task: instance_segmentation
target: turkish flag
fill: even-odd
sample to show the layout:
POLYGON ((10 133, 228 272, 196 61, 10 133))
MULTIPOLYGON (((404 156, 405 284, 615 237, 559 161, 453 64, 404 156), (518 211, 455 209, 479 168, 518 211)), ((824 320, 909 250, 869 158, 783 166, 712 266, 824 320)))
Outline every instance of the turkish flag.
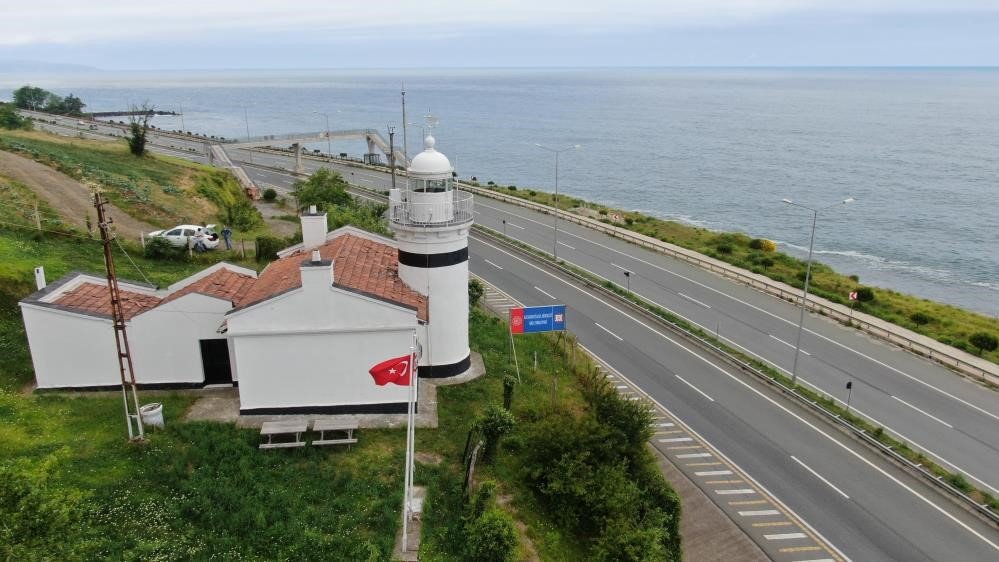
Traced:
POLYGON ((376 385, 383 386, 391 382, 398 385, 407 386, 410 384, 411 376, 411 363, 412 359, 410 355, 407 355, 386 360, 375 365, 369 371, 374 380, 376 385))

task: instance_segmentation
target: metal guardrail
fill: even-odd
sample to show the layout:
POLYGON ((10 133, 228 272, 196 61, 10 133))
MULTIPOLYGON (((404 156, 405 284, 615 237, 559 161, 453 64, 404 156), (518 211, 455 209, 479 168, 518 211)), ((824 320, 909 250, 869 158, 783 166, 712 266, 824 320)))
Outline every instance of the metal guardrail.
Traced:
POLYGON ((748 363, 732 355, 712 342, 693 332, 658 315, 597 282, 553 261, 547 254, 543 257, 510 242, 500 234, 478 225, 476 231, 505 246, 544 263, 547 267, 555 269, 622 305, 694 343, 699 347, 742 371, 752 374, 756 378, 789 396, 801 405, 823 417, 828 421, 840 427, 856 438, 889 457, 905 469, 915 472, 973 512, 999 527, 999 515, 985 505, 980 504, 962 491, 931 472, 920 464, 915 463, 879 441, 869 434, 819 403, 804 396, 748 363))
MULTIPOLYGON (((590 218, 559 210, 559 218, 618 238, 694 265, 800 306, 802 301, 801 291, 765 277, 747 272, 737 267, 683 248, 590 218)), ((807 303, 808 309, 843 323, 849 323, 869 334, 964 373, 988 381, 990 377, 999 378, 999 365, 984 367, 972 363, 940 347, 927 345, 904 334, 909 331, 896 325, 888 328, 877 324, 884 321, 874 322, 864 319, 864 313, 851 313, 849 309, 809 294, 807 303)), ((555 208, 463 183, 461 188, 474 193, 551 215, 555 213, 555 208)))

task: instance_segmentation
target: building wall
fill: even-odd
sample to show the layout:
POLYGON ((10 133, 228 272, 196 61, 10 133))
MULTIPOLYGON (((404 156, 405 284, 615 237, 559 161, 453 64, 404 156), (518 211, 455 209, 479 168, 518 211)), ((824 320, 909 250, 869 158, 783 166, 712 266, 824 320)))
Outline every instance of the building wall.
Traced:
MULTIPOLYGON (((199 340, 223 338, 216 331, 225 318, 225 313, 232 308, 230 302, 197 294, 190 294, 132 318, 127 324, 127 332, 136 380, 139 384, 201 384, 204 380, 199 340)), ((38 386, 44 388, 111 386, 121 384, 112 321, 108 319, 25 305, 22 309, 38 386)))
POLYGON ((38 388, 53 388, 99 386, 120 385, 120 373, 117 359, 112 320, 22 304, 22 311, 38 388))
POLYGON ((229 314, 228 334, 239 378, 241 409, 245 412, 314 407, 315 412, 325 407, 375 405, 406 402, 409 389, 396 385, 376 386, 368 372, 371 367, 384 360, 409 353, 413 333, 418 327, 415 311, 327 285, 317 281, 323 277, 303 275, 303 287, 247 309, 229 314))
POLYGON ((128 325, 130 345, 136 370, 137 381, 142 384, 183 383, 199 384, 204 382, 204 372, 202 362, 200 344, 200 339, 226 339, 216 332, 225 319, 225 313, 233 308, 229 301, 192 293, 167 303, 133 318, 128 325))
POLYGON ((362 332, 335 332, 304 334, 283 334, 236 337, 232 341, 240 372, 240 394, 241 410, 250 414, 255 410, 273 411, 314 407, 318 411, 331 406, 372 406, 407 402, 408 387, 395 385, 377 386, 368 372, 371 367, 382 361, 408 353, 412 342, 412 329, 390 331, 362 332))

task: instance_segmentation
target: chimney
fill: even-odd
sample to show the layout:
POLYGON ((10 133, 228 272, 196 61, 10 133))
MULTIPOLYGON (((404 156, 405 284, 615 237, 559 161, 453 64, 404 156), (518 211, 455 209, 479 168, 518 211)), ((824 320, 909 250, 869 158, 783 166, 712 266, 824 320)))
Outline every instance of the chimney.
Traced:
POLYGON ((333 270, 334 260, 322 260, 319 250, 314 250, 310 258, 302 262, 300 269, 300 273, 302 282, 302 286, 306 291, 310 291, 318 289, 327 289, 333 285, 333 270))
POLYGON ((37 266, 34 270, 34 272, 37 290, 43 290, 47 285, 45 274, 43 266, 37 266))
POLYGON ((303 212, 300 218, 301 222, 303 239, 303 245, 306 250, 317 248, 326 242, 327 226, 327 216, 325 212, 318 212, 316 206, 312 204, 307 212, 303 212))

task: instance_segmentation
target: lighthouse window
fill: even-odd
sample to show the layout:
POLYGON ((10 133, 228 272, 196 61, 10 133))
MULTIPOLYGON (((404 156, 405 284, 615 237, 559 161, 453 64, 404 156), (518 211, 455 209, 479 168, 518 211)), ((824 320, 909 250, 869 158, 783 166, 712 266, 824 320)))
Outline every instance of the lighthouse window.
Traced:
POLYGON ((451 179, 427 180, 413 179, 415 180, 411 180, 411 187, 412 191, 418 192, 437 193, 449 191, 451 190, 451 179))

